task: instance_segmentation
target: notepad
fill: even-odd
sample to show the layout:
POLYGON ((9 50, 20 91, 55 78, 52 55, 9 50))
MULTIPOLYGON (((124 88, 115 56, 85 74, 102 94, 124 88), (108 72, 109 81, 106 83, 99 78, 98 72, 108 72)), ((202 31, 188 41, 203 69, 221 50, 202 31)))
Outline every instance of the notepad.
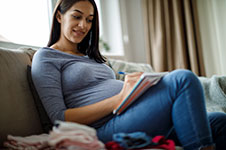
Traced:
POLYGON ((157 84, 163 76, 167 74, 169 72, 162 72, 158 73, 154 72, 156 73, 143 73, 138 81, 129 95, 114 109, 113 114, 117 114, 118 115, 120 114, 130 105, 140 96, 149 88, 152 86, 157 84))

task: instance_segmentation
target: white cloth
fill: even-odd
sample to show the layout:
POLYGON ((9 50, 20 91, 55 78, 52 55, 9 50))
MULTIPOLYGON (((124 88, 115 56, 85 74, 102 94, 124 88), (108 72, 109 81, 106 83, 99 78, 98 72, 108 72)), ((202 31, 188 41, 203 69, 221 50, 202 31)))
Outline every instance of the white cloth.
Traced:
POLYGON ((77 123, 67 122, 58 121, 59 126, 58 127, 54 127, 50 134, 48 142, 49 144, 57 149, 77 150, 103 150, 105 149, 105 145, 100 141, 98 139, 96 135, 96 130, 90 127, 83 125, 77 123))

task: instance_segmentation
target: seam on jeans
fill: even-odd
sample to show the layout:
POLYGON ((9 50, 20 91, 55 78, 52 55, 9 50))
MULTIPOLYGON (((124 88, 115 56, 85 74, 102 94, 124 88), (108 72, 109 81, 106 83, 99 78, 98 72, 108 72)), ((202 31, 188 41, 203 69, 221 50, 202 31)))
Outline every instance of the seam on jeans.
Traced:
MULTIPOLYGON (((198 149, 208 146, 215 144, 213 143, 207 145, 203 145, 201 142, 203 139, 212 138, 212 136, 206 136, 202 138, 200 138, 200 135, 198 133, 196 124, 193 124, 194 120, 193 115, 191 115, 191 113, 190 109, 192 108, 189 102, 188 103, 186 99, 187 106, 190 106, 188 107, 189 111, 190 117, 192 124, 192 128, 195 133, 196 137, 195 136, 196 140, 196 141, 192 143, 185 145, 184 146, 186 147, 190 145, 193 145, 195 143, 202 146, 198 147, 200 148, 198 149)), ((186 97, 188 100, 188 96, 186 93, 186 97)))
POLYGON ((115 115, 112 119, 112 125, 111 125, 113 129, 113 133, 116 133, 115 128, 115 123, 116 117, 115 115))
MULTIPOLYGON (((188 107, 188 113, 189 113, 192 124, 191 125, 193 132, 195 132, 195 134, 196 142, 193 142, 198 144, 201 145, 200 141, 199 138, 200 140, 199 135, 196 129, 194 129, 198 127, 194 124, 194 120, 193 115, 191 112, 191 106, 189 102, 188 103, 189 98, 187 93, 186 96, 186 100, 187 98, 186 103, 188 107)), ((187 92, 186 89, 185 91, 187 92)), ((189 145, 191 145, 190 143, 189 145)))

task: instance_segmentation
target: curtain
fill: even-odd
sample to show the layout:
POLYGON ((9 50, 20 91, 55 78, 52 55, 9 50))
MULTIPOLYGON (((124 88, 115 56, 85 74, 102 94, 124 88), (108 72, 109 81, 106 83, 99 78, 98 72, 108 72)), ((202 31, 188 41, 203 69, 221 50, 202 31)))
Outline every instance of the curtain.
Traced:
POLYGON ((205 72, 203 60, 202 50, 199 29, 199 27, 196 4, 196 0, 143 0, 143 6, 145 22, 147 47, 147 56, 149 62, 157 72, 166 71, 170 71, 181 68, 190 70, 196 74, 200 76, 205 76, 205 72))

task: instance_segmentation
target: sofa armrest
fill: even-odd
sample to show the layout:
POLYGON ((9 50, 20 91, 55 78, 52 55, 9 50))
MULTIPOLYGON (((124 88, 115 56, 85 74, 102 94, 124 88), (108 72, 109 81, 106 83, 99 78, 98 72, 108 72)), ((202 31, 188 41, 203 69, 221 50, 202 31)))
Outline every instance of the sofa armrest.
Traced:
POLYGON ((199 77, 199 79, 203 87, 204 91, 205 99, 206 101, 207 111, 211 111, 209 112, 215 111, 226 112, 226 76, 220 76, 214 75, 210 78, 203 77, 199 77))

